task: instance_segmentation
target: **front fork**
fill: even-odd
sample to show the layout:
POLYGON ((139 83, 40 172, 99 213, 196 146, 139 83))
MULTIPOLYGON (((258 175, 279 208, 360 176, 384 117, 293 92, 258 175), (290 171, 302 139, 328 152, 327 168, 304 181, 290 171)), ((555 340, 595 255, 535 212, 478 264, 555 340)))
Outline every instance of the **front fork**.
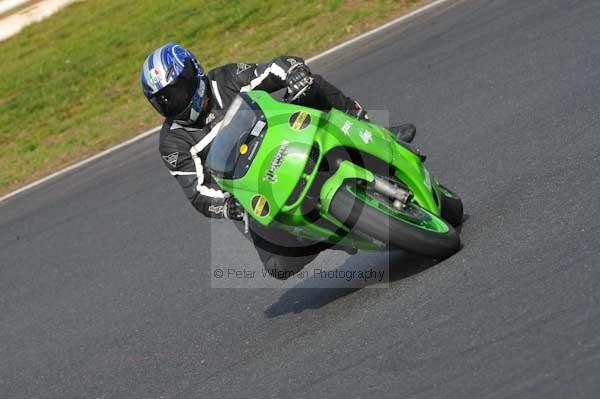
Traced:
POLYGON ((411 201, 413 197, 412 193, 408 190, 404 188, 391 183, 390 181, 385 179, 378 176, 374 176, 374 181, 372 185, 373 189, 377 192, 388 197, 393 200, 392 206, 396 209, 401 210, 411 201))
POLYGON ((405 207, 407 203, 411 201, 413 196, 411 192, 403 187, 398 186, 385 179, 375 175, 370 171, 363 168, 349 161, 345 160, 340 163, 338 169, 335 174, 328 179, 323 186, 320 193, 321 203, 321 209, 328 213, 331 201, 346 179, 357 179, 365 181, 372 186, 375 191, 392 199, 394 208, 401 209, 405 207))

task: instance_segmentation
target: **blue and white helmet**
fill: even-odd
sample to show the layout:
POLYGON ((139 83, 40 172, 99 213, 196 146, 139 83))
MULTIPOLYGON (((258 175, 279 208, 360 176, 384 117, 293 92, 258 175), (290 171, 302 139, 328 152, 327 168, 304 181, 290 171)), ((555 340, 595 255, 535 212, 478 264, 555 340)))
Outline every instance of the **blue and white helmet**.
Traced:
POLYGON ((141 73, 141 82, 144 95, 158 112, 167 118, 191 123, 195 122, 202 111, 207 85, 207 79, 201 66, 193 54, 177 43, 168 43, 150 54, 143 65, 141 73))

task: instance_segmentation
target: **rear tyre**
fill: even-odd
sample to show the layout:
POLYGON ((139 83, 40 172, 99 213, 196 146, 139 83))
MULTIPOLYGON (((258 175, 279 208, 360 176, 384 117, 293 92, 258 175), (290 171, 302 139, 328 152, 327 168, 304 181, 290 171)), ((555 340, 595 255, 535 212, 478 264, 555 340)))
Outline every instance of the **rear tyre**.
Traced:
POLYGON ((462 222, 464 213, 463 208, 462 200, 455 194, 444 186, 440 185, 441 199, 441 215, 443 219, 444 219, 454 227, 459 226, 462 222))
POLYGON ((360 234, 372 237, 393 249, 401 249, 437 259, 443 259, 458 251, 460 247, 460 240, 458 234, 448 222, 411 202, 401 211, 394 209, 388 201, 366 185, 345 184, 338 191, 333 198, 329 208, 332 215, 353 230, 360 234))

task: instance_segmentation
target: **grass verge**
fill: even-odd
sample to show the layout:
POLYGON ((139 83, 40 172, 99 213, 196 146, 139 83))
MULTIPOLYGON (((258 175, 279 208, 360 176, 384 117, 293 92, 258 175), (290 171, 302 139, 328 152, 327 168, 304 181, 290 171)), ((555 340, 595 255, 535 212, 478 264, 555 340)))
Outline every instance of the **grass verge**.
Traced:
POLYGON ((190 48, 200 59, 206 70, 227 62, 254 62, 268 60, 279 54, 291 54, 308 57, 397 16, 427 0, 345 0, 308 1, 293 3, 280 0, 212 1, 189 0, 184 2, 173 0, 139 2, 127 0, 90 0, 74 3, 48 19, 28 27, 15 37, 0 43, 3 78, 0 83, 0 194, 4 194, 18 187, 100 151, 158 124, 162 121, 142 96, 139 84, 139 69, 148 52, 168 41, 177 41, 190 48))

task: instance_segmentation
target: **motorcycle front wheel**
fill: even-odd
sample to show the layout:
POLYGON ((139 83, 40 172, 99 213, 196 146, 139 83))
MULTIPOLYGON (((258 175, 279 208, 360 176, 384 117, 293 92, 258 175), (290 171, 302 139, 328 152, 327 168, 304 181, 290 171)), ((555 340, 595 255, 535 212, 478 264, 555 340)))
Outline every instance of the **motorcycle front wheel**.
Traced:
POLYGON ((373 190, 370 186, 362 184, 345 184, 338 191, 333 198, 329 208, 331 214, 342 223, 360 234, 372 237, 385 244, 391 249, 400 249, 438 259, 446 258, 459 250, 460 246, 459 236, 455 229, 445 220, 424 209, 412 201, 400 210, 393 207, 391 201, 373 190))

